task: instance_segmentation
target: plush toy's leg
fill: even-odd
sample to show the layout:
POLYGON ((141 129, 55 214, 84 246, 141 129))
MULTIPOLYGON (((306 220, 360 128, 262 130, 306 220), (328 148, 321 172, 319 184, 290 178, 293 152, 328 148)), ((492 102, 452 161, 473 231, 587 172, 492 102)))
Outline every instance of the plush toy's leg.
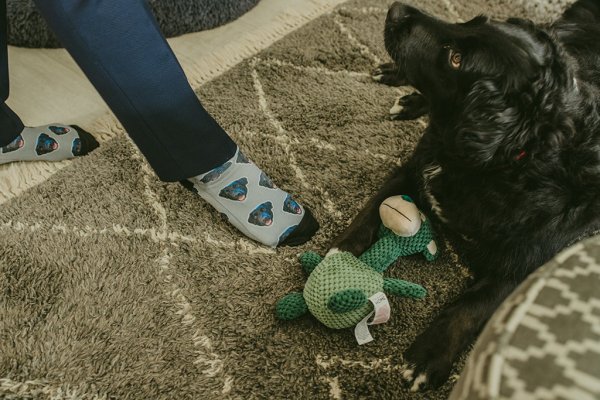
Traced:
POLYGON ((398 279, 388 278, 384 278, 384 291, 395 295, 413 298, 423 298, 427 293, 426 289, 421 286, 417 284, 398 279))
POLYGON ((302 268, 306 275, 310 275, 317 265, 321 262, 323 258, 315 252, 309 251, 300 255, 300 260, 302 268))
POLYGON ((298 292, 287 294, 284 298, 280 299, 276 305, 276 315, 278 319, 285 320, 291 320, 299 317, 304 314, 308 312, 308 308, 304 299, 303 294, 298 292))

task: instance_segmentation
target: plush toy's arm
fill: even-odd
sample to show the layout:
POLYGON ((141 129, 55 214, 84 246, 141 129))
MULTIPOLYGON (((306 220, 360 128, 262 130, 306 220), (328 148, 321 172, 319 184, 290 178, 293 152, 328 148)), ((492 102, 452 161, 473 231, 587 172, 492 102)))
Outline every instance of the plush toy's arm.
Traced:
POLYGON ((384 292, 400 296, 408 297, 413 298, 423 298, 427 293, 426 289, 421 286, 417 284, 402 280, 398 279, 390 278, 384 278, 384 292))

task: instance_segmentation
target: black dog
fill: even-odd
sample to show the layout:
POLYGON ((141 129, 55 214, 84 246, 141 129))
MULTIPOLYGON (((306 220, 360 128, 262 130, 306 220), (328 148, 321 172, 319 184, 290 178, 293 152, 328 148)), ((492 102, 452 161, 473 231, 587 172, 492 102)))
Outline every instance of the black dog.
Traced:
POLYGON ((273 221, 273 206, 271 202, 266 202, 257 206, 250 214, 248 220, 249 223, 259 226, 271 226, 273 221))
POLYGON ((69 132, 70 132, 70 128, 66 127, 55 126, 51 125, 53 126, 49 126, 48 129, 57 135, 63 135, 69 132))
POLYGON ((2 153, 7 153, 15 151, 21 149, 24 145, 25 143, 23 138, 20 134, 15 140, 9 144, 5 146, 0 148, 0 149, 2 153))
POLYGON ((215 168, 205 175, 201 180, 201 182, 207 184, 219 179, 232 164, 232 163, 228 161, 224 164, 220 166, 215 168))
POLYGON ((56 150, 59 146, 58 142, 46 134, 43 133, 39 135, 36 146, 36 153, 38 156, 50 153, 56 150))
POLYGON ((248 185, 248 180, 245 176, 231 183, 225 187, 220 191, 219 196, 232 200, 237 201, 243 201, 246 199, 248 192, 247 183, 248 185))
POLYGON ((283 210, 286 212, 293 214, 302 214, 302 209, 300 205, 290 196, 292 195, 287 195, 287 196, 284 202, 283 210))
POLYGON ((73 155, 76 156, 80 155, 82 152, 82 142, 80 138, 75 138, 72 143, 71 150, 73 155))
POLYGON ((456 357, 471 344, 496 308, 527 275, 550 259, 563 248, 600 227, 600 0, 579 0, 551 25, 543 27, 522 19, 510 19, 502 23, 482 16, 461 24, 446 23, 398 2, 390 7, 385 26, 385 45, 395 63, 381 66, 374 74, 378 80, 391 85, 412 85, 420 92, 404 98, 398 117, 408 119, 429 113, 429 123, 411 159, 394 173, 332 246, 359 255, 374 242, 379 224, 378 206, 391 195, 408 194, 447 232, 476 278, 464 294, 442 311, 403 355, 408 366, 404 375, 414 390, 427 386, 436 387, 446 381, 456 357))

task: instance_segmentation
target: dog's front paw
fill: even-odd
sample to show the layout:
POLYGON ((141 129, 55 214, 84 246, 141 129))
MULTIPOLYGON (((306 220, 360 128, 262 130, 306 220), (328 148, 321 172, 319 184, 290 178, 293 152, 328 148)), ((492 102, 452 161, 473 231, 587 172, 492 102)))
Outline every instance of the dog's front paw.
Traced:
POLYGON ((427 389, 434 389, 439 387, 445 383, 449 378, 452 367, 452 361, 448 361, 448 356, 444 351, 444 344, 431 337, 432 341, 427 340, 421 335, 417 339, 404 354, 404 359, 405 363, 402 369, 402 378, 410 390, 414 392, 427 389))
POLYGON ((358 257, 369 248, 373 240, 373 233, 366 229, 365 230, 345 232, 336 239, 331 248, 340 251, 349 252, 358 257))
POLYGON ((372 79, 377 82, 387 85, 396 87, 401 86, 407 85, 407 81, 404 75, 400 73, 399 69, 397 68, 396 64, 392 63, 386 63, 382 64, 373 70, 372 75, 372 79))
POLYGON ((403 96, 397 99, 389 113, 392 120, 411 120, 416 119, 428 113, 429 106, 426 99, 420 94, 415 92, 409 95, 403 96))

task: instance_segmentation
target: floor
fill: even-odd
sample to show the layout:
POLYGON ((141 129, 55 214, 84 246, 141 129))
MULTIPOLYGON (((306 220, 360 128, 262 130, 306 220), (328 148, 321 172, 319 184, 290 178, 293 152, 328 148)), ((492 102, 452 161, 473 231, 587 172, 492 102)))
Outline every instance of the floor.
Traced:
MULTIPOLYGON (((11 88, 8 103, 19 115, 26 125, 34 126, 52 122, 62 122, 79 124, 98 134, 100 141, 105 140, 111 136, 111 132, 102 132, 104 120, 112 120, 108 108, 64 49, 29 49, 9 47, 9 61, 11 88)), ((244 59, 267 47, 274 42, 305 23, 330 10, 345 0, 262 0, 254 9, 230 24, 208 31, 185 35, 169 40, 186 73, 192 86, 196 87, 225 71, 244 59)), ((57 163, 37 162, 33 163, 17 163, 0 166, 0 204, 39 183, 70 163, 66 161, 57 163)))

